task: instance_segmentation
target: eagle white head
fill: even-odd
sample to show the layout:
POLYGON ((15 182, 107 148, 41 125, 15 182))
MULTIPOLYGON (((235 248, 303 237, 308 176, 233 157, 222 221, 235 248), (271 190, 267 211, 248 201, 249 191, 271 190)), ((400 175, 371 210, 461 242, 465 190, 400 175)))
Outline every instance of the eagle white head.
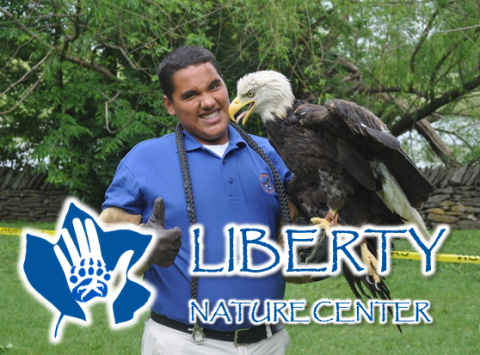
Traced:
POLYGON ((237 97, 234 99, 229 108, 229 115, 232 120, 238 122, 243 118, 242 124, 245 124, 252 113, 257 113, 261 118, 264 123, 269 120, 275 119, 275 117, 282 118, 286 117, 287 109, 293 107, 294 97, 289 80, 281 73, 274 71, 259 71, 245 75, 237 82, 237 97), (246 111, 242 111, 235 120, 235 114, 246 105, 249 105, 246 111))

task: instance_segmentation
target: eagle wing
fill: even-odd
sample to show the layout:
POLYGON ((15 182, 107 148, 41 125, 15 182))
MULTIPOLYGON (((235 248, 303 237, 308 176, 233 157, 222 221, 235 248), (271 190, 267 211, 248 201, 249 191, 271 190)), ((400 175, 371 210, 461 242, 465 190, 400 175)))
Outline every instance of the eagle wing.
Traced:
POLYGON ((375 190, 375 182, 368 161, 379 160, 383 162, 399 184, 411 205, 415 208, 421 207, 423 203, 427 201, 430 194, 434 191, 434 187, 400 147, 400 143, 397 138, 391 135, 386 126, 381 120, 368 110, 354 103, 342 100, 330 100, 323 106, 308 104, 302 104, 294 111, 300 123, 310 129, 326 131, 337 139, 338 161, 344 167, 364 186, 370 190, 375 190))

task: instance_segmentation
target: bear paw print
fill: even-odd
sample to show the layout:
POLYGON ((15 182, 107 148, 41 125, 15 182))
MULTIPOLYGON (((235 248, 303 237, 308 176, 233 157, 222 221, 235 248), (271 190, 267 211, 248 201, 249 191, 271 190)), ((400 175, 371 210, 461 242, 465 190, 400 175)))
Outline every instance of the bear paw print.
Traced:
POLYGON ((105 297, 109 291, 106 282, 110 281, 111 276, 107 266, 99 260, 96 260, 92 258, 81 259, 80 264, 74 265, 71 269, 69 279, 70 284, 74 286, 72 290, 72 294, 75 299, 80 302, 86 302, 95 297, 105 297))

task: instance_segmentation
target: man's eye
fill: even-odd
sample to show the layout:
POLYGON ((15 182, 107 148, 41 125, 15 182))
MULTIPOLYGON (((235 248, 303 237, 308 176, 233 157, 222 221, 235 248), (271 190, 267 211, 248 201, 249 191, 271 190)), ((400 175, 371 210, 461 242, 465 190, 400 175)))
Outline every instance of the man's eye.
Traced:
POLYGON ((213 85, 209 88, 213 89, 216 89, 220 87, 220 85, 216 84, 213 85))

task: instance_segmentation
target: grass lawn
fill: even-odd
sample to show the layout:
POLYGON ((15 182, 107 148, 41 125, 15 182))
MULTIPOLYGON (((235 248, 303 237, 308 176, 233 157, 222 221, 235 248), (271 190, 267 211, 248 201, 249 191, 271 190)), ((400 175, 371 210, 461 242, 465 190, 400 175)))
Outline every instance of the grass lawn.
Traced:
MULTIPOLYGON (((392 272, 387 282, 394 299, 428 300, 432 303, 429 313, 434 319, 434 324, 404 325, 401 335, 394 325, 369 324, 347 325, 319 325, 313 322, 308 325, 286 325, 292 341, 288 354, 444 354, 480 354, 480 264, 438 263, 436 275, 426 278, 421 274, 419 261, 392 259, 392 272)), ((14 346, 4 351, 0 348, 0 354, 139 354, 143 329, 142 321, 128 330, 110 331, 104 303, 91 307, 92 325, 88 328, 70 324, 65 327, 62 343, 55 345, 48 343, 48 331, 52 318, 51 313, 25 290, 16 271, 19 253, 19 237, 0 235, 0 347, 10 343, 14 346)), ((304 285, 291 285, 287 287, 286 299, 305 299, 311 306, 317 299, 352 299, 352 293, 342 276, 315 283, 304 285)), ((480 255, 480 231, 456 231, 450 234, 440 253, 480 255)), ((395 241, 396 250, 414 250, 407 241, 395 241)), ((38 223, 30 226, 37 229, 54 229, 54 223, 38 223)), ((25 224, 0 223, 0 227, 25 227, 25 224)), ((326 316, 332 313, 332 309, 327 307, 321 312, 326 316)), ((310 314, 308 310, 302 314, 310 314)))

